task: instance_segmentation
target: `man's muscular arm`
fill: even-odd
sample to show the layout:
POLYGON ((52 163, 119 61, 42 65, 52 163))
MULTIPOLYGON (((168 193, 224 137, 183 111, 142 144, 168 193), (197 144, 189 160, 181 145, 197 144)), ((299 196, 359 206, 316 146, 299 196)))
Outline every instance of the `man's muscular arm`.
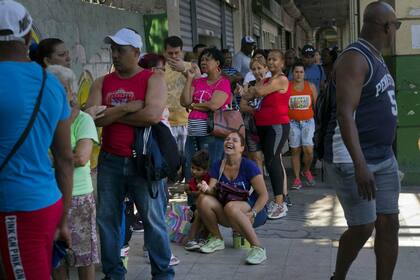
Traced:
POLYGON ((167 96, 167 90, 165 81, 163 73, 154 73, 150 78, 148 82, 148 87, 146 93, 145 99, 144 106, 133 113, 128 114, 123 116, 124 117, 119 118, 118 122, 121 123, 136 127, 140 127, 149 126, 157 123, 161 120, 164 108, 165 108, 167 96))
POLYGON ((359 195, 366 199, 370 200, 375 197, 375 186, 373 174, 368 169, 360 144, 358 131, 354 117, 354 113, 358 107, 365 78, 368 71, 368 65, 365 59, 359 53, 352 51, 347 51, 340 59, 337 63, 335 74, 336 80, 337 116, 337 118, 343 140, 349 152, 354 164, 356 181, 358 186, 359 195))
MULTIPOLYGON (((132 101, 125 104, 118 106, 108 108, 102 113, 102 117, 95 119, 95 123, 97 127, 101 127, 106 126, 119 121, 119 119, 126 115, 137 111, 143 107, 143 101, 132 101)), ((102 105, 102 88, 105 75, 95 80, 91 87, 87 103, 86 108, 89 108, 93 106, 97 106, 102 105)))

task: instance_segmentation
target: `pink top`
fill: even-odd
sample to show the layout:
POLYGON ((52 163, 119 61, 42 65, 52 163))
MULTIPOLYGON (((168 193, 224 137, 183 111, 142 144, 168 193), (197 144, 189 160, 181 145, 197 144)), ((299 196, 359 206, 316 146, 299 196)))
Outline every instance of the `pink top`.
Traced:
MULTIPOLYGON (((228 79, 222 77, 216 82, 212 84, 207 84, 208 78, 206 77, 204 78, 198 78, 193 81, 192 86, 195 89, 192 97, 193 103, 202 103, 210 101, 215 91, 221 91, 227 93, 228 97, 226 101, 222 107, 227 105, 231 103, 232 94, 231 93, 230 83, 228 79)), ((189 115, 189 120, 207 119, 208 117, 207 112, 203 112, 195 110, 192 110, 189 115)))

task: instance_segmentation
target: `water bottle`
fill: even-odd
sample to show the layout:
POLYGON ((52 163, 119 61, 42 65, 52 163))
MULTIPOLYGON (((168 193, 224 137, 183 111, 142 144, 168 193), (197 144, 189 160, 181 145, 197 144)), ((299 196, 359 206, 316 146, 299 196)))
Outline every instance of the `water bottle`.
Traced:
POLYGON ((232 229, 233 247, 236 249, 246 248, 250 248, 251 247, 249 242, 247 241, 245 237, 243 237, 240 233, 233 230, 232 229))

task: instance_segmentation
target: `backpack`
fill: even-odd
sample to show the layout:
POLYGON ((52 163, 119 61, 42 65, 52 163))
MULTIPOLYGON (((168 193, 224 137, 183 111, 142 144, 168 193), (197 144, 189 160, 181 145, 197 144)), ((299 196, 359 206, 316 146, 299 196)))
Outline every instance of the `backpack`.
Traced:
POLYGON ((326 89, 319 94, 316 101, 315 108, 314 117, 315 121, 314 144, 314 152, 317 159, 323 159, 324 155, 324 151, 325 139, 327 131, 328 125, 331 119, 332 107, 332 92, 333 88, 331 84, 333 80, 329 79, 327 83, 326 89))
POLYGON ((181 159, 176 142, 169 128, 160 121, 158 124, 147 127, 139 127, 135 129, 135 139, 133 149, 133 155, 136 160, 137 171, 140 176, 148 180, 149 192, 152 198, 156 198, 158 192, 154 193, 151 187, 151 182, 160 180, 167 178, 172 181, 176 181, 178 176, 177 174, 181 164, 181 159))

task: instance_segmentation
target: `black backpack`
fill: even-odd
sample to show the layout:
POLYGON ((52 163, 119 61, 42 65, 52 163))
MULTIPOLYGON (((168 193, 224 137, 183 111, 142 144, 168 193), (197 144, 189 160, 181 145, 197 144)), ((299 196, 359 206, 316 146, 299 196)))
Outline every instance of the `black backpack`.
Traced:
POLYGON ((320 92, 319 96, 317 98, 315 106, 315 117, 314 115, 315 122, 314 145, 314 151, 316 158, 321 160, 324 156, 325 140, 326 135, 328 126, 331 119, 332 109, 332 92, 333 88, 332 84, 332 80, 331 78, 327 81, 327 85, 324 91, 320 92))
POLYGON ((137 169, 138 174, 148 180, 149 192, 152 198, 156 198, 158 194, 151 189, 151 182, 160 180, 166 178, 175 182, 178 176, 178 171, 181 165, 181 159, 176 142, 169 128, 160 121, 158 124, 147 127, 139 127, 135 129, 135 140, 133 150, 133 155, 136 159, 137 169))

